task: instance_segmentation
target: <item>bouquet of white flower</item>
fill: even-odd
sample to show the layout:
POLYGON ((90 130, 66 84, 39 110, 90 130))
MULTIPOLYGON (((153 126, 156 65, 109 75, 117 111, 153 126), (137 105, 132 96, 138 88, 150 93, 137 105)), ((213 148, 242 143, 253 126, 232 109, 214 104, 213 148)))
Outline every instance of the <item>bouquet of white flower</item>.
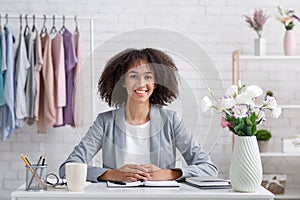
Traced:
POLYGON ((256 134, 257 130, 256 126, 267 120, 265 113, 267 110, 271 111, 271 116, 274 118, 278 118, 281 113, 281 108, 277 108, 277 103, 275 97, 267 96, 261 105, 257 105, 255 101, 257 98, 263 94, 263 90, 259 86, 255 85, 246 86, 245 84, 241 85, 239 81, 238 86, 234 85, 230 86, 226 91, 224 96, 220 98, 215 98, 213 91, 209 89, 211 97, 210 99, 208 96, 203 97, 201 105, 202 111, 205 112, 211 109, 215 110, 222 115, 221 124, 222 128, 228 127, 230 131, 239 136, 252 136, 256 134))

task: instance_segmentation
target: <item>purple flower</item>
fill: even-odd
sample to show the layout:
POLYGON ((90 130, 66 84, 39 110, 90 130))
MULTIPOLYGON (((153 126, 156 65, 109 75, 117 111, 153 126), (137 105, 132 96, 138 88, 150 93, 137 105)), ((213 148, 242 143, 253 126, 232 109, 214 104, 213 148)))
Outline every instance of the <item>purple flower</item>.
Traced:
POLYGON ((244 15, 245 19, 246 17, 246 22, 248 23, 250 28, 254 29, 254 30, 258 35, 259 38, 263 37, 262 36, 263 25, 264 25, 268 18, 268 17, 265 12, 261 9, 256 9, 253 14, 253 15, 252 19, 250 16, 244 15))

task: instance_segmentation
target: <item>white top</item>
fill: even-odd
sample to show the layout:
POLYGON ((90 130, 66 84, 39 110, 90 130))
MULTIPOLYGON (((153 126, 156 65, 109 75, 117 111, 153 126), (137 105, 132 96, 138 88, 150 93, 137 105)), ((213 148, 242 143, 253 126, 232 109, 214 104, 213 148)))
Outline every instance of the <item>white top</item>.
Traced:
POLYGON ((22 119, 28 117, 28 114, 26 104, 26 100, 25 87, 27 75, 27 71, 30 66, 29 62, 27 58, 27 53, 26 46, 23 33, 23 30, 20 30, 19 46, 18 46, 16 54, 15 69, 16 69, 15 74, 16 72, 16 115, 18 119, 22 119))
POLYGON ((144 124, 140 125, 132 125, 126 122, 126 150, 125 148, 126 153, 124 159, 124 164, 149 164, 151 163, 150 156, 150 121, 149 121, 144 124))

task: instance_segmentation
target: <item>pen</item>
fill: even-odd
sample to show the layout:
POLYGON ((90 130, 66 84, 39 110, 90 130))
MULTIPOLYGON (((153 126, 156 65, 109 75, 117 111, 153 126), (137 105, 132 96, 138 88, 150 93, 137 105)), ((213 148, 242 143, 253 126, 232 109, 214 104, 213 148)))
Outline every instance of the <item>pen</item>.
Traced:
MULTIPOLYGON (((44 157, 43 156, 42 164, 43 167, 45 165, 45 162, 46 158, 44 157)), ((40 171, 40 178, 42 178, 42 175, 44 168, 42 167, 40 171)))
POLYGON ((109 180, 109 182, 120 185, 126 185, 126 183, 121 181, 115 181, 109 180))
POLYGON ((45 158, 46 160, 45 156, 42 161, 42 166, 44 166, 45 162, 45 158))
POLYGON ((37 170, 38 172, 38 167, 41 161, 42 160, 42 156, 40 156, 40 157, 36 166, 37 166, 37 168, 35 169, 30 181, 28 185, 28 189, 29 189, 32 183, 33 179, 36 175, 37 170))

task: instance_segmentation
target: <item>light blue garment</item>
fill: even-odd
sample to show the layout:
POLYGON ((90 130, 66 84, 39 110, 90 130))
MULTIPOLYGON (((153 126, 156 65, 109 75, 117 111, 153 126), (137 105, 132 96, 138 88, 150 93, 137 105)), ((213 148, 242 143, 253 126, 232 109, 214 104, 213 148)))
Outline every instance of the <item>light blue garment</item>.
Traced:
MULTIPOLYGON (((182 176, 176 180, 182 180, 185 178, 195 176, 217 176, 217 169, 208 156, 203 150, 200 145, 187 128, 183 120, 178 113, 170 110, 159 108, 155 106, 151 106, 150 115, 150 156, 151 164, 157 165, 161 168, 165 168, 178 170, 182 172, 182 176), (177 159, 176 154, 176 148, 181 153, 187 164, 187 165, 180 168, 175 168, 175 163, 177 159)), ((74 149, 65 162, 60 166, 59 173, 61 178, 65 178, 65 164, 68 162, 80 162, 89 163, 97 153, 98 151, 102 149, 103 166, 88 166, 87 180, 93 182, 98 182, 97 178, 109 169, 114 169, 120 167, 116 163, 123 163, 125 154, 129 154, 125 150, 126 141, 125 118, 125 109, 121 108, 116 110, 100 113, 95 121, 81 141, 74 149)))
POLYGON ((18 123, 16 119, 15 110, 15 94, 14 71, 14 52, 13 45, 15 41, 13 33, 11 28, 9 24, 5 24, 4 29, 6 44, 6 64, 7 68, 4 72, 3 78, 4 82, 4 95, 5 105, 1 106, 0 109, 0 127, 1 135, 3 140, 9 139, 11 135, 18 127, 18 123))
POLYGON ((3 54, 2 51, 6 49, 1 48, 3 47, 3 43, 4 41, 2 40, 3 36, 3 33, 1 23, 0 25, 0 70, 1 68, 0 72, 1 70, 0 79, 0 106, 4 105, 5 103, 4 98, 4 94, 2 93, 4 93, 3 89, 4 91, 3 82, 3 76, 2 69, 3 63, 2 65, 3 61, 3 56, 2 58, 3 54))

